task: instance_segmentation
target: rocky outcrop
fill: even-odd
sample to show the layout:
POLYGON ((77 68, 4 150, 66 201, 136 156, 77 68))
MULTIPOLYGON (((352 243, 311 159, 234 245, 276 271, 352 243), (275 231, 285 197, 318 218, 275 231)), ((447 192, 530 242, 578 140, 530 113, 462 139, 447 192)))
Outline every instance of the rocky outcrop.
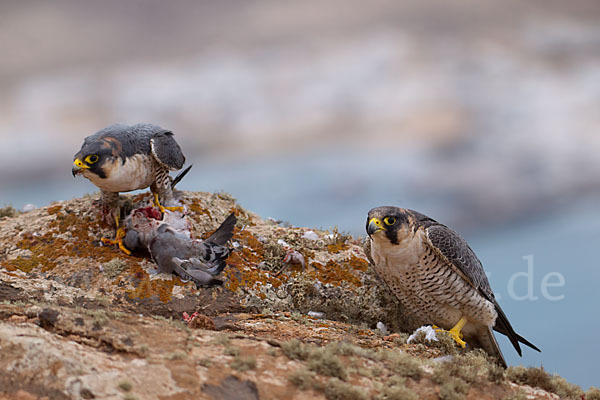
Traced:
MULTIPOLYGON (((235 248, 223 273, 223 287, 202 288, 169 274, 153 274, 154 264, 147 253, 124 254, 116 247, 102 246, 101 237, 112 237, 114 230, 101 224, 93 197, 58 203, 23 214, 3 217, 0 221, 0 377, 0 398, 101 399, 262 399, 285 398, 311 399, 524 398, 581 397, 582 390, 538 369, 503 371, 479 352, 460 353, 448 342, 406 344, 406 335, 386 336, 377 326, 396 332, 411 331, 414 327, 400 306, 369 268, 360 241, 340 232, 281 226, 277 221, 263 219, 242 208, 229 195, 181 192, 194 237, 207 237, 233 211, 238 221, 232 243, 235 248), (538 389, 526 386, 535 374, 538 389)), ((151 200, 149 194, 125 197, 125 208, 141 207, 151 200)))

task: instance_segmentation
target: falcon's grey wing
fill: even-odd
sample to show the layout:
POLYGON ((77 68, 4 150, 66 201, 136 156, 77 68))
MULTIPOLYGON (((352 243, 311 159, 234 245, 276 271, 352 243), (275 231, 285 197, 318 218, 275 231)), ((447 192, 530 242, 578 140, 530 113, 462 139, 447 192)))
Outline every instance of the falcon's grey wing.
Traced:
POLYGON ((476 288, 487 300, 491 301, 494 299, 494 295, 482 265, 480 261, 468 244, 460 235, 453 230, 441 224, 433 224, 426 228, 427 237, 433 249, 462 273, 468 282, 476 288))
POLYGON ((516 333, 512 327, 505 314, 496 300, 482 265, 481 262, 467 243, 460 235, 451 229, 430 219, 426 222, 431 225, 426 228, 427 237, 433 250, 437 252, 444 259, 458 269, 466 280, 472 285, 489 301, 494 304, 495 309, 498 315, 493 329, 507 336, 520 356, 522 354, 519 342, 520 342, 538 351, 540 351, 537 347, 516 333))
POLYGON ((185 162, 185 158, 178 143, 175 141, 173 133, 169 131, 164 130, 155 133, 150 140, 152 154, 160 164, 171 170, 178 170, 182 168, 185 162))

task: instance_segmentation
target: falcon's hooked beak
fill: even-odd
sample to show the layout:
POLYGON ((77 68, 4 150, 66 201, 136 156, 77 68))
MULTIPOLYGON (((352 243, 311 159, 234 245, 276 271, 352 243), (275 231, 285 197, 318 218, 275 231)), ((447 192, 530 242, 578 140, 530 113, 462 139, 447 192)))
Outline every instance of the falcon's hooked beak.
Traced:
POLYGON ((82 173, 85 169, 89 169, 90 167, 86 165, 78 158, 73 162, 72 169, 72 174, 74 177, 78 174, 82 173))
POLYGON ((377 218, 371 218, 367 226, 367 232, 370 236, 371 235, 379 231, 386 231, 386 230, 381 221, 377 218))

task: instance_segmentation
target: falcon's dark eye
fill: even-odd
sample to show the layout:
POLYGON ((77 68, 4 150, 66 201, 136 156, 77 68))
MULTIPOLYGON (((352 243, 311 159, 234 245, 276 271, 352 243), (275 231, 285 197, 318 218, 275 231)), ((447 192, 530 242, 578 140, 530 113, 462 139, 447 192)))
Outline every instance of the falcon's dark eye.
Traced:
POLYGON ((98 155, 92 154, 94 155, 88 155, 85 159, 85 160, 88 164, 92 164, 96 163, 99 159, 98 155))
POLYGON ((389 216, 384 218, 384 223, 389 226, 394 225, 396 222, 396 218, 394 217, 389 216))

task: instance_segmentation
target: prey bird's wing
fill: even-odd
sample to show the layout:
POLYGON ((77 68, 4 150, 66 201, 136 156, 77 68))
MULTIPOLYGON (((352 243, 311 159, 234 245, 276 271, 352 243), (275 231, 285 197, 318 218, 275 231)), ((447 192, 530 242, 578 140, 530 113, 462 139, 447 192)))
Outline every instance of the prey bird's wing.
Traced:
POLYGON ((182 168, 185 162, 185 158, 178 143, 175 140, 172 132, 163 130, 164 131, 155 132, 150 140, 151 146, 151 151, 156 160, 162 165, 166 167, 170 170, 178 170, 182 168))
POLYGON ((231 213, 210 237, 206 239, 206 242, 216 245, 222 246, 226 244, 232 237, 235 226, 237 219, 234 213, 231 213))
MULTIPOLYGON (((182 278, 186 280, 191 280, 198 286, 213 286, 222 285, 223 281, 215 277, 222 271, 222 269, 217 273, 213 273, 213 271, 206 268, 201 268, 198 266, 192 265, 192 262, 188 260, 182 260, 176 257, 173 257, 174 272, 182 278)), ((224 260, 222 264, 225 264, 224 260)))

